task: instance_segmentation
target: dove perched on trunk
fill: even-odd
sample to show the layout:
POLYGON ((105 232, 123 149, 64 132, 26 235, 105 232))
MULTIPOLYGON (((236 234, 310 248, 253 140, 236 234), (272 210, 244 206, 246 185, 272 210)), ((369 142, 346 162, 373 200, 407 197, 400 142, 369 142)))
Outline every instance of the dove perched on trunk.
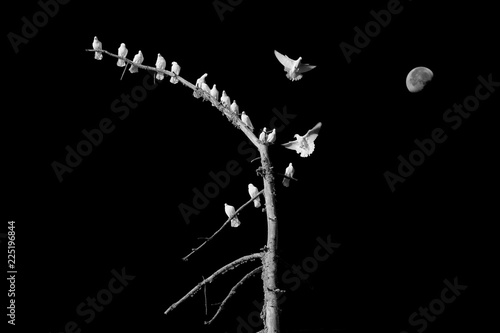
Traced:
POLYGON ((223 90, 221 98, 221 102, 223 106, 228 107, 230 107, 231 103, 229 96, 226 94, 225 90, 223 90))
MULTIPOLYGON (((216 84, 214 84, 210 92, 210 94, 215 101, 218 102, 219 100, 219 92, 216 88, 216 84)), ((215 107, 215 103, 213 102, 212 103, 215 107)))
POLYGON ((229 219, 230 218, 233 216, 235 217, 231 219, 231 227, 238 227, 240 224, 240 222, 237 216, 234 216, 235 212, 236 212, 234 207, 225 203, 225 211, 229 219))
MULTIPOLYGON (((286 167, 285 174, 286 176, 294 178, 293 177, 295 171, 293 166, 291 162, 287 168, 286 167)), ((284 177, 282 182, 285 187, 289 187, 290 179, 284 177)))
MULTIPOLYGON (((258 195, 259 191, 254 185, 250 183, 248 186, 248 191, 251 198, 253 198, 258 195)), ((254 206, 257 208, 261 206, 260 197, 258 197, 252 202, 254 202, 254 206)))
MULTIPOLYGON (((118 56, 125 58, 126 57, 128 53, 128 49, 126 48, 125 43, 121 43, 121 44, 118 50, 118 56)), ((125 65, 125 61, 121 59, 118 59, 117 64, 117 66, 122 67, 126 66, 125 65)))
MULTIPOLYGON (((94 50, 102 50, 102 43, 97 39, 99 38, 95 37, 94 38, 92 46, 94 50)), ((102 52, 95 52, 95 59, 100 60, 102 60, 103 57, 102 52)))
POLYGON ((138 67, 133 65, 136 64, 143 64, 141 63, 145 60, 144 59, 142 52, 139 50, 137 54, 134 56, 133 61, 134 64, 131 64, 129 71, 132 73, 137 73, 138 71, 138 67))
MULTIPOLYGON (((179 75, 180 73, 181 68, 177 62, 173 61, 172 63, 171 72, 175 74, 175 75, 179 75)), ((178 78, 177 78, 174 76, 172 76, 170 80, 171 83, 176 84, 179 82, 178 78)))
POLYGON ((204 74, 197 80, 195 85, 196 87, 201 89, 202 88, 202 84, 205 83, 205 79, 208 74, 206 73, 204 74))
MULTIPOLYGON (((166 60, 162 57, 160 53, 158 53, 157 60, 155 66, 157 69, 164 70, 166 66, 166 60)), ((164 73, 158 72, 157 71, 156 78, 156 79, 160 80, 160 81, 164 79, 164 73)))
POLYGON ((276 131, 274 128, 273 130, 267 137, 267 142, 271 144, 273 144, 275 142, 276 138, 276 131))
POLYGON ((254 128, 251 122, 249 117, 248 116, 245 112, 246 111, 242 111, 241 115, 241 119, 244 124, 251 130, 252 130, 253 132, 254 128))
POLYGON ((293 136, 297 139, 284 144, 281 144, 286 148, 294 150, 302 157, 307 157, 313 153, 315 147, 314 143, 319 133, 322 124, 323 123, 319 122, 303 136, 296 134, 293 136))
POLYGON ((275 50, 275 55, 280 62, 284 66, 284 70, 287 72, 286 77, 293 81, 300 80, 302 77, 302 73, 309 71, 316 67, 308 64, 301 63, 302 58, 300 57, 296 60, 292 60, 287 56, 282 54, 275 50))
POLYGON ((259 136, 259 140, 263 142, 264 144, 266 141, 267 136, 266 133, 267 130, 265 126, 263 129, 263 130, 259 136))
POLYGON ((234 100, 230 107, 230 110, 236 114, 238 115, 239 113, 239 107, 236 102, 236 100, 234 100))

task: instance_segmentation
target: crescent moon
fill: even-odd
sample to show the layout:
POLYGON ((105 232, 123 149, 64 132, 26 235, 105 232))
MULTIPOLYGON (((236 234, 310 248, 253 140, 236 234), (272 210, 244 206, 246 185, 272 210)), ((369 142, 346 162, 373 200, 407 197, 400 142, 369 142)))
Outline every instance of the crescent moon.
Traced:
POLYGON ((433 76, 433 72, 429 69, 425 67, 416 67, 409 72, 406 78, 406 85, 408 90, 413 93, 421 91, 428 82, 432 80, 433 76))

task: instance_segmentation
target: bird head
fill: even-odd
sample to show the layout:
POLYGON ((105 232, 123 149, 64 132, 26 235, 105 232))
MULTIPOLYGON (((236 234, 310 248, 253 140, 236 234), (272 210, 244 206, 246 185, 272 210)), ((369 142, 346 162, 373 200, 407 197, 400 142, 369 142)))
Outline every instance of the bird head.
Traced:
POLYGON ((96 40, 97 42, 98 39, 96 35, 94 38, 94 40, 96 40))
POLYGON ((294 138, 298 140, 299 140, 300 136, 298 134, 294 134, 294 138))
POLYGON ((267 128, 265 126, 263 129, 263 132, 266 132, 267 130, 267 128))
POLYGON ((125 47, 126 46, 125 43, 121 43, 121 47, 125 47))
POLYGON ((161 57, 161 55, 162 54, 158 53, 158 57, 161 57))

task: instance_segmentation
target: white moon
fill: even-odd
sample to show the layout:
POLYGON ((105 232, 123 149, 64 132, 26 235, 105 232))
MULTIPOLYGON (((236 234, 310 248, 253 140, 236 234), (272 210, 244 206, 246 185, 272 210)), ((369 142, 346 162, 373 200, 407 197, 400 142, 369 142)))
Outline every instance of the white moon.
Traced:
POLYGON ((406 85, 409 91, 413 93, 421 91, 423 89, 427 82, 431 81, 433 77, 433 72, 425 67, 416 67, 409 72, 406 78, 406 85))

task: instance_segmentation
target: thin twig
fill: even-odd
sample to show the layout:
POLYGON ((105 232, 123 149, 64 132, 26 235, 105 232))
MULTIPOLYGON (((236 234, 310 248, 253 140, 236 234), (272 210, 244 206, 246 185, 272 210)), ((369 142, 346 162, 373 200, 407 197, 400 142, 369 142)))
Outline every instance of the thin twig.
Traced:
POLYGON ((224 308, 228 300, 235 294, 237 289, 248 279, 257 273, 262 270, 262 266, 259 266, 247 274, 231 289, 229 293, 220 305, 217 311, 213 317, 209 321, 205 321, 205 325, 210 325, 213 321, 224 308))
POLYGON ((258 198, 260 194, 262 194, 264 190, 261 190, 256 196, 252 198, 236 210, 235 214, 226 220, 218 230, 211 236, 207 238, 206 239, 203 243, 196 248, 192 250, 193 251, 183 258, 184 261, 187 261, 189 257, 197 251, 216 236, 232 219, 235 216, 244 208, 257 198, 258 198))
POLYGON ((125 73, 126 69, 128 65, 128 63, 126 63, 123 71, 120 79, 121 81, 125 73))
MULTIPOLYGON (((204 286, 204 291, 205 307, 205 315, 208 315, 207 299, 206 288, 206 283, 204 286)), ((202 276, 203 281, 205 279, 203 275, 202 276)))
POLYGON ((275 174, 283 177, 286 178, 296 181, 298 181, 298 179, 288 176, 287 175, 275 172, 272 172, 275 174))
POLYGON ((206 279, 205 279, 196 286, 178 301, 172 304, 164 313, 167 314, 173 310, 179 305, 187 299, 192 296, 202 288, 205 284, 210 283, 218 276, 223 274, 232 269, 248 261, 255 260, 263 257, 263 253, 253 253, 255 254, 248 255, 240 258, 224 266, 218 270, 206 279))

